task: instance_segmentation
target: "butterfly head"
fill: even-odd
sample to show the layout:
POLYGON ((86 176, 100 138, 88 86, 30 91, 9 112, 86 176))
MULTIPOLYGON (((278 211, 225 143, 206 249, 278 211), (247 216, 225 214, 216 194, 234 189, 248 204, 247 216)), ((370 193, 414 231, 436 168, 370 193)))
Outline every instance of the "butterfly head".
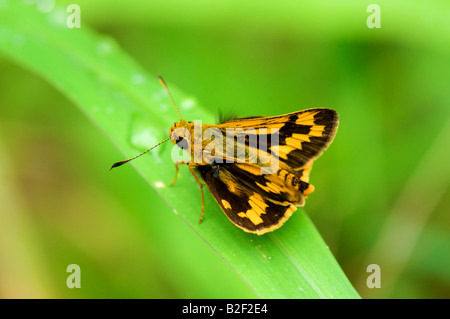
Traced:
POLYGON ((178 121, 180 122, 175 122, 173 126, 171 128, 169 134, 171 141, 175 144, 181 148, 186 149, 191 140, 191 135, 190 133, 193 128, 193 123, 182 120, 178 121))

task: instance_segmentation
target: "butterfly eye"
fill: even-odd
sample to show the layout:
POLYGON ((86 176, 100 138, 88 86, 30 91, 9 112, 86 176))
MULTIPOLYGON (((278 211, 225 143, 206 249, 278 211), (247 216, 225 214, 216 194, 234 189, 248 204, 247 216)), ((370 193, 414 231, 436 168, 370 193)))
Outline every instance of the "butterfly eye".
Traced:
POLYGON ((179 136, 178 136, 176 140, 176 142, 177 146, 183 149, 188 149, 188 143, 187 139, 183 138, 185 137, 179 136))

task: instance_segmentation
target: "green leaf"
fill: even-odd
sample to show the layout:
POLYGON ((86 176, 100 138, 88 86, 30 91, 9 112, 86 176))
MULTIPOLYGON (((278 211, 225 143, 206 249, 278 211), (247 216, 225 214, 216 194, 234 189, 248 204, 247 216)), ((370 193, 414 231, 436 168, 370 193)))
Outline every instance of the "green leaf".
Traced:
MULTIPOLYGON (((111 140, 122 152, 125 158, 131 157, 168 137, 169 127, 179 119, 164 89, 157 80, 157 75, 149 74, 136 63, 109 37, 99 35, 83 25, 81 29, 69 29, 66 25, 67 14, 64 8, 57 7, 48 13, 39 12, 36 7, 17 1, 5 1, 0 3, 0 52, 25 67, 35 72, 50 82, 75 103, 111 140)), ((171 159, 172 144, 165 143, 148 154, 131 163, 179 217, 230 265, 250 286, 260 298, 359 298, 330 251, 311 221, 302 210, 297 211, 282 228, 272 233, 261 236, 245 233, 230 223, 209 193, 205 192, 205 217, 202 224, 198 224, 201 208, 199 189, 188 170, 181 167, 179 177, 175 186, 168 186, 174 175, 174 168, 171 159)), ((213 123, 215 116, 200 106, 194 98, 183 92, 168 81, 169 86, 184 118, 188 120, 200 119, 205 123, 213 123)), ((115 160, 121 159, 111 159, 111 163, 105 163, 105 172, 115 160)), ((114 171, 110 173, 114 179, 114 171)))

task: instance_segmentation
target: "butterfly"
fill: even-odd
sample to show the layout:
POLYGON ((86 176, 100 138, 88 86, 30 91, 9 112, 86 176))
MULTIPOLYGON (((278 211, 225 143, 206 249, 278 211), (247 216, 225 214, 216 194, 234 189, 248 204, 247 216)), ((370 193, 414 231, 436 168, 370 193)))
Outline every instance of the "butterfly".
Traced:
POLYGON ((204 211, 203 181, 218 204, 231 222, 244 231, 261 235, 281 227, 296 210, 298 206, 304 206, 306 197, 314 191, 314 186, 308 182, 313 163, 333 141, 339 124, 337 111, 326 108, 314 108, 272 117, 254 117, 225 119, 216 125, 204 124, 198 121, 188 122, 183 119, 164 80, 159 76, 160 82, 166 90, 180 118, 170 129, 168 138, 135 157, 112 164, 111 169, 122 165, 146 153, 161 144, 169 140, 190 154, 190 159, 175 162, 175 177, 171 185, 175 184, 178 172, 178 164, 186 164, 200 188, 202 207, 200 223, 203 219, 204 211))

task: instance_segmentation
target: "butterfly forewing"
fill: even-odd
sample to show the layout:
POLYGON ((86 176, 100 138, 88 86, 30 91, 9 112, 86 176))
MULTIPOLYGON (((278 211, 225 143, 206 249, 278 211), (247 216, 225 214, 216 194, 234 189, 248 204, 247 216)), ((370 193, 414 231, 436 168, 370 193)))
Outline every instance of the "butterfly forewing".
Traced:
POLYGON ((251 128, 267 128, 272 132, 277 128, 279 135, 279 141, 277 145, 271 145, 271 138, 266 138, 268 145, 268 150, 276 150, 279 154, 279 158, 289 167, 295 169, 299 169, 309 162, 317 158, 328 146, 334 138, 338 124, 338 113, 332 109, 322 108, 311 109, 279 116, 239 119, 226 122, 218 125, 225 134, 226 128, 242 128, 245 130, 251 128))

